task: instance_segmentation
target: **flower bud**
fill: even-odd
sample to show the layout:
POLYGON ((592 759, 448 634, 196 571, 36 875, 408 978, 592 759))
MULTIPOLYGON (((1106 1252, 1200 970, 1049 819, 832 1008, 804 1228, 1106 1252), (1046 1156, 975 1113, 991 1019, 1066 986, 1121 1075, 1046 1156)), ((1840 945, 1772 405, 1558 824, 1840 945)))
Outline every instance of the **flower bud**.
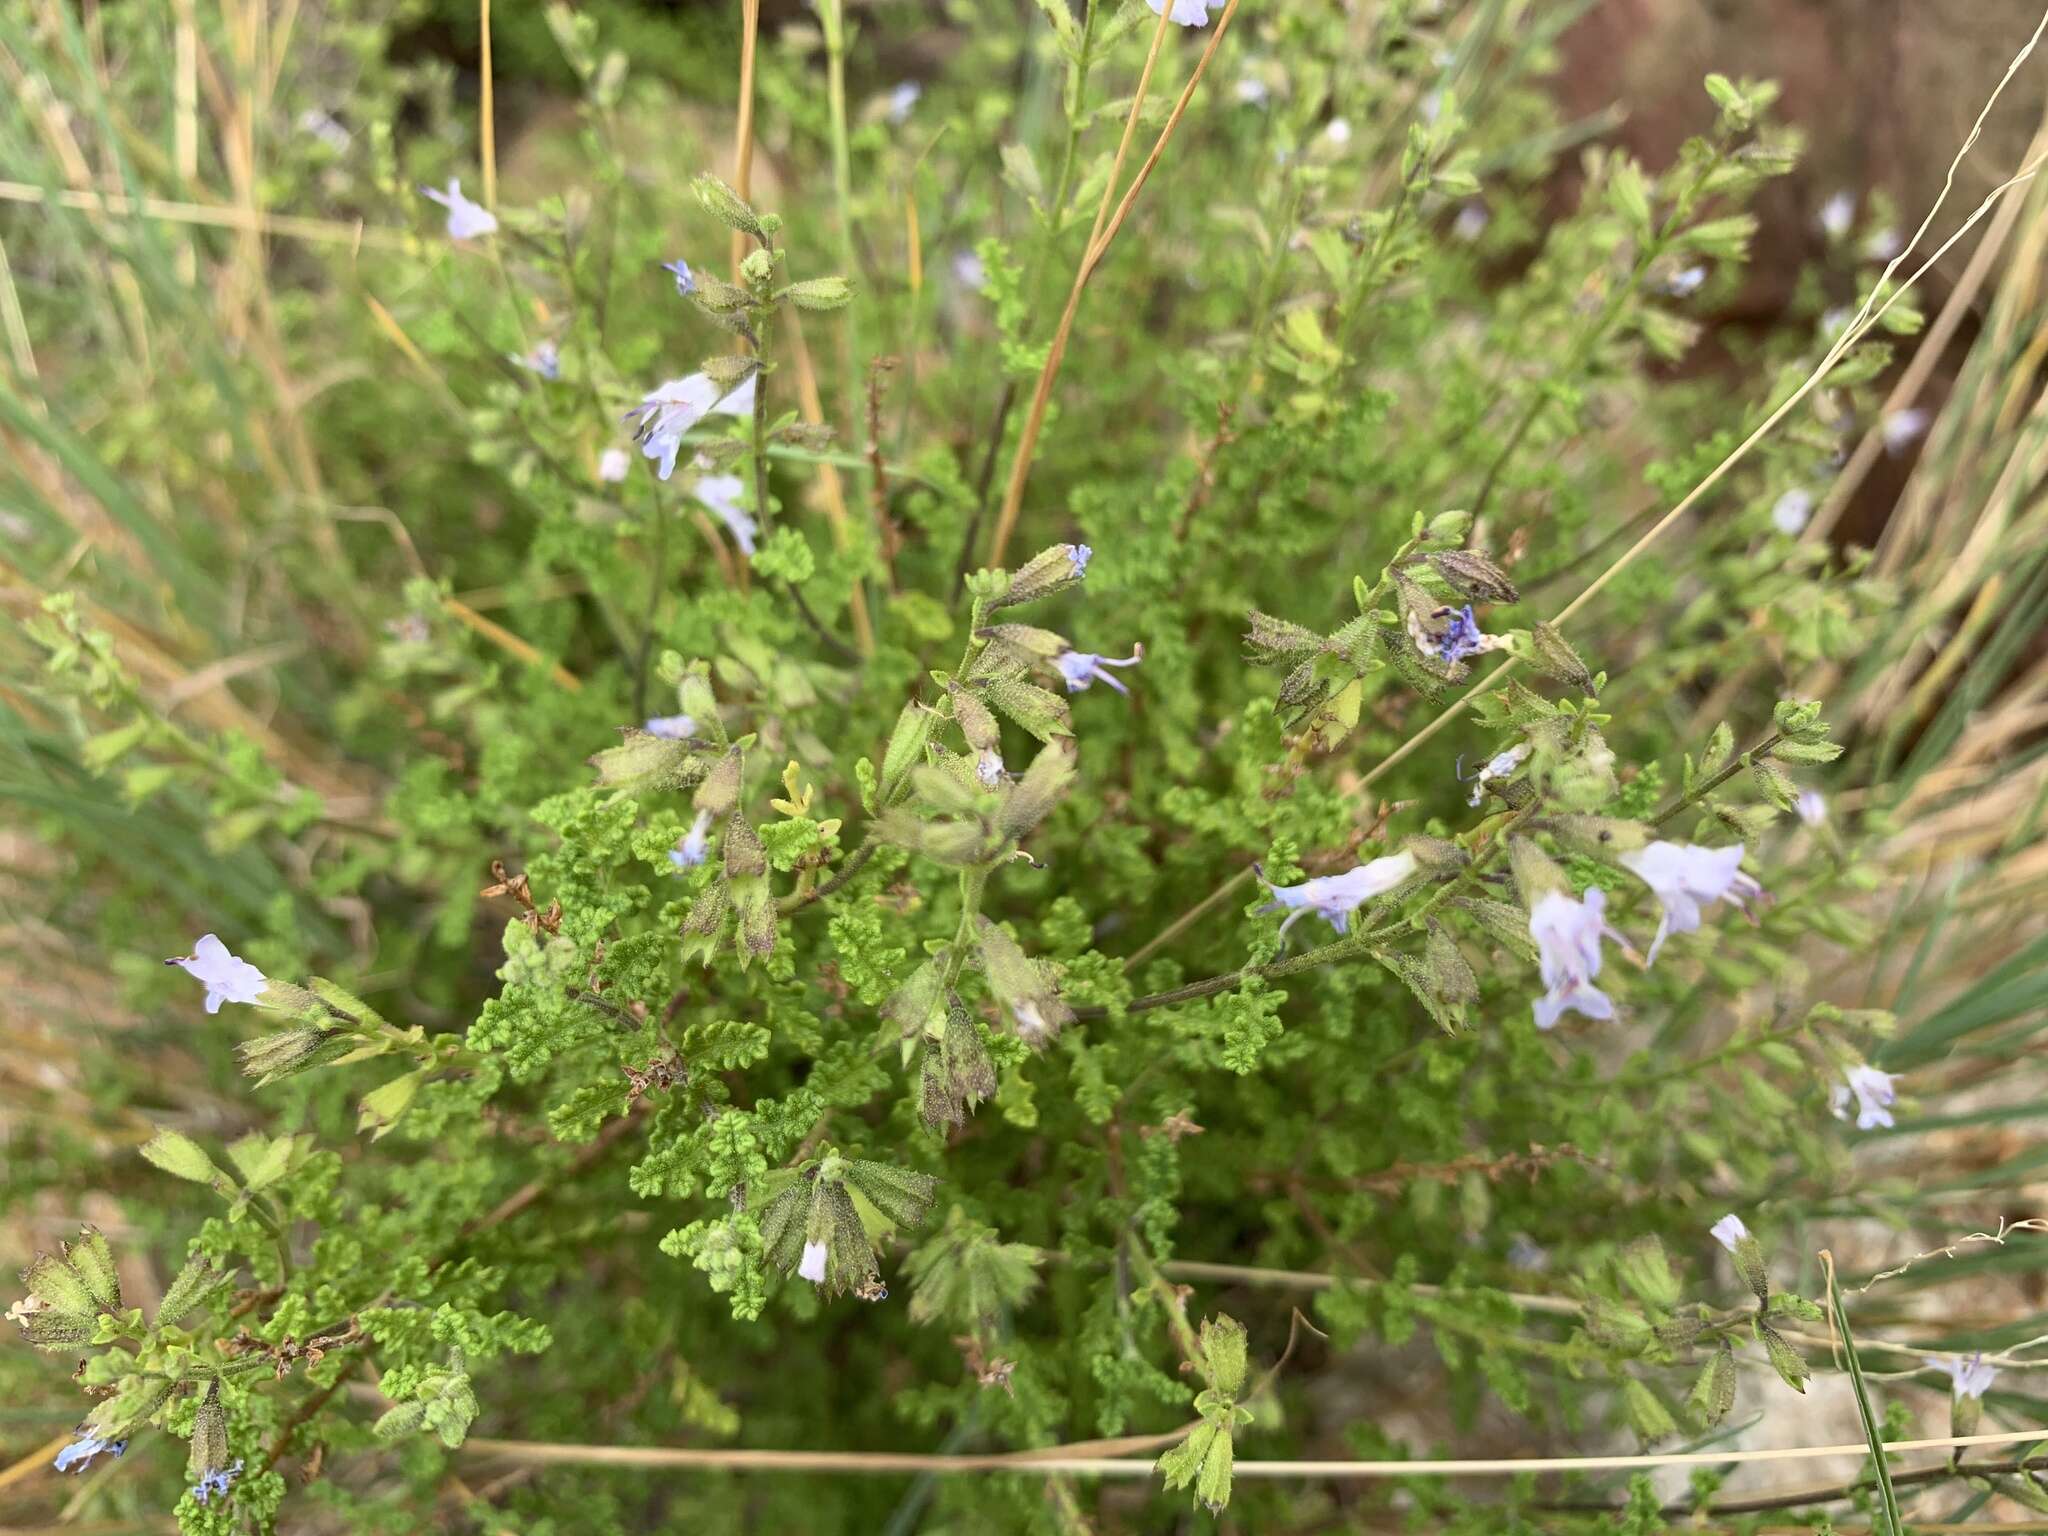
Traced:
POLYGON ((829 311, 846 307, 853 295, 851 286, 843 276, 832 276, 796 282, 783 289, 777 297, 787 299, 801 309, 815 311, 829 311))
POLYGON ((1453 590, 1464 598, 1495 603, 1510 603, 1519 600, 1519 591, 1505 572, 1487 556, 1470 550, 1450 550, 1428 556, 1429 563, 1453 590))
POLYGON ((711 766, 698 788, 693 802, 696 809, 708 813, 715 819, 730 815, 738 804, 742 778, 742 753, 738 747, 732 747, 711 766))
POLYGON ((1532 643, 1528 659, 1539 671, 1587 692, 1593 692, 1594 678, 1574 649, 1554 626, 1539 621, 1531 627, 1532 643))
POLYGON ((759 237, 766 234, 760 218, 746 201, 731 187, 714 175, 703 173, 693 179, 692 188, 700 202, 711 214, 732 229, 759 237))
POLYGON ((1029 603, 1055 594, 1083 581, 1093 551, 1088 545, 1060 544, 1049 547, 1010 575, 1007 587, 986 604, 992 610, 1029 603))

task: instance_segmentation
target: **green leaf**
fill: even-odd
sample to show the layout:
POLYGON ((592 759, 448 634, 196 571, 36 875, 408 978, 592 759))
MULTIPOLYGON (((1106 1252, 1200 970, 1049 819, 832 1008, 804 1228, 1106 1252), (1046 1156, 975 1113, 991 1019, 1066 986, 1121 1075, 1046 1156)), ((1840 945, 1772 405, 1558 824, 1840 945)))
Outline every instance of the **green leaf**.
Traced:
POLYGON ((1809 1369, 1802 1356, 1767 1323, 1759 1319, 1755 1323, 1757 1335, 1764 1345, 1771 1365, 1786 1385, 1803 1394, 1810 1375, 1809 1369))
POLYGON ((1696 1420, 1707 1428, 1718 1425, 1732 1409, 1737 1392, 1737 1374, 1732 1349, 1724 1339, 1703 1368, 1688 1398, 1688 1404, 1696 1420))
MULTIPOLYGON (((1839 1282, 1831 1263, 1828 1268, 1829 1296, 1846 1365, 1877 1482, 1883 1520, 1882 1536, 1904 1536, 1904 1528, 1886 1451, 1841 1294, 1839 1282)), ((1802 1360, 1800 1381, 1794 1382, 1779 1365, 1780 1375, 1803 1391, 1804 1365, 1802 1360)), ((1765 1334, 1767 1347, 1778 1337, 1764 1324, 1759 1325, 1765 1334)), ((1773 1365, 1778 1365, 1777 1352, 1772 1350, 1773 1365)))
POLYGON ((1226 1314, 1203 1320, 1200 1332, 1202 1355, 1208 1382, 1218 1392, 1233 1398, 1241 1394, 1248 1369, 1248 1336, 1244 1326, 1226 1314))
POLYGON ((205 1152, 191 1139, 174 1130, 161 1129, 141 1149, 142 1157, 154 1166, 176 1177, 225 1191, 233 1187, 226 1175, 213 1164, 205 1152))

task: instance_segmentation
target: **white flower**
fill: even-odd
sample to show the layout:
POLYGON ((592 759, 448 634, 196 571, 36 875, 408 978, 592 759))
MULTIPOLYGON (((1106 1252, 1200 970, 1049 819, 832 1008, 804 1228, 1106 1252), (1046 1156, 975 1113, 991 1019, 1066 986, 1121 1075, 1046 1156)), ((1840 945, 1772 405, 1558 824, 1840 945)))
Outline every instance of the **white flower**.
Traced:
POLYGON ((1024 999, 1013 1004, 1011 1010, 1015 1019, 1019 1038, 1034 1046, 1038 1045, 1054 1032, 1054 1028, 1046 1019, 1035 1001, 1024 999))
POLYGON ((1606 894, 1596 887, 1588 890, 1583 900, 1574 900, 1565 892, 1551 891, 1537 900, 1530 914, 1529 931, 1539 950, 1539 970, 1547 992, 1532 1005, 1537 1028, 1552 1030, 1565 1012, 1574 1010, 1593 1020, 1613 1017, 1612 1001, 1592 983, 1602 967, 1601 940, 1603 936, 1619 937, 1604 920, 1606 894))
POLYGON ((1335 117, 1329 121, 1324 130, 1324 136, 1333 144, 1341 147, 1348 144, 1352 137, 1352 128, 1347 118, 1335 117))
MULTIPOLYGON (((1069 650, 1054 658, 1054 665, 1064 679, 1069 693, 1088 689, 1096 681, 1102 681, 1127 697, 1130 689, 1103 668, 1132 666, 1140 663, 1144 656, 1143 644, 1138 644, 1130 657, 1121 659, 1069 650)), ((1086 554, 1076 556, 1076 575, 1085 567, 1086 554)), ((1087 546, 1079 546, 1085 552, 1087 546)))
POLYGON ((1684 297, 1698 290, 1706 280, 1707 272, 1704 266, 1695 264, 1675 272, 1665 280, 1663 286, 1666 292, 1674 296, 1684 297))
MULTIPOLYGON (((1208 10, 1209 0, 1173 0, 1170 19, 1173 23, 1185 27, 1205 27, 1209 19, 1208 10)), ((1147 0, 1155 15, 1164 14, 1165 0, 1147 0)))
POLYGON ((826 1278, 827 1246, 821 1242, 810 1241, 805 1243, 798 1271, 799 1278, 822 1284, 826 1278))
POLYGON ((900 83, 891 90, 888 99, 887 115, 890 123, 901 124, 907 121, 923 92, 923 86, 914 80, 900 83))
POLYGON ((258 968, 232 954, 216 935, 209 933, 197 940, 192 955, 167 959, 164 964, 181 967, 206 987, 205 1011, 210 1014, 217 1013, 222 1002, 259 1003, 268 981, 258 968))
POLYGON ((1700 928, 1702 906, 1726 898, 1742 905, 1763 893, 1759 882, 1739 870, 1744 848, 1739 844, 1721 848, 1656 841, 1641 850, 1620 855, 1618 861, 1649 885, 1663 908, 1662 919, 1647 956, 1652 964, 1664 940, 1672 933, 1690 932, 1700 928))
POLYGON ((1820 333, 1823 340, 1831 341, 1848 326, 1853 317, 1852 311, 1846 306, 1837 306, 1825 311, 1819 320, 1820 333))
POLYGON ((644 729, 648 735, 671 740, 687 740, 695 734, 694 719, 685 713, 670 716, 652 717, 645 721, 644 729))
POLYGON ((694 488, 694 494, 699 502, 721 519, 744 554, 750 559, 756 551, 757 524, 741 502, 745 487, 740 476, 722 474, 700 476, 694 488))
POLYGON ((1711 1226, 1710 1233, 1728 1252, 1733 1253, 1741 1242, 1750 1238, 1751 1234, 1742 1219, 1737 1215, 1731 1213, 1724 1216, 1711 1226))
POLYGON ((1808 523, 1815 499, 1807 489, 1794 487, 1785 491, 1774 504, 1771 511, 1772 522, 1779 531, 1789 536, 1797 536, 1808 523))
POLYGON ((1941 1358, 1923 1357, 1923 1363, 1932 1369, 1942 1372, 1951 1377, 1953 1394, 1958 1400, 1966 1398, 1981 1399, 1995 1380, 1998 1373, 1996 1368, 1984 1364, 1981 1350, 1966 1359, 1961 1357, 1941 1358))
POLYGON ((1809 828, 1817 828, 1825 822, 1827 813, 1825 798, 1819 790, 1807 789, 1798 794, 1795 803, 1795 809, 1800 821, 1809 828))
POLYGON ((995 787, 1002 781, 1005 771, 1005 765, 999 752, 992 748, 981 750, 976 765, 976 776, 983 785, 991 788, 995 787))
POLYGON ((1496 755, 1485 764, 1473 778, 1474 787, 1468 802, 1471 807, 1478 807, 1482 802, 1485 785, 1493 780, 1509 778, 1517 771, 1530 752, 1529 746, 1523 742, 1496 755))
POLYGON ((987 280, 986 268, 978 254, 968 250, 955 252, 951 262, 951 270, 956 281, 964 288, 977 292, 985 287, 987 280))
POLYGON ((1470 200, 1461 207, 1452 224, 1452 233, 1455 238, 1467 244, 1478 240, 1490 223, 1490 214, 1484 203, 1470 200))
POLYGON ((1925 432, 1932 418, 1927 410, 1915 407, 1887 414, 1883 419, 1880 429, 1885 450, 1894 455, 1900 454, 1925 432))
POLYGON ((1313 878, 1292 886, 1275 886, 1258 874, 1273 898, 1261 912, 1289 910, 1291 915, 1281 924, 1282 935, 1299 917, 1312 912, 1325 918, 1340 934, 1348 931, 1349 915, 1365 902, 1398 887, 1415 873, 1417 865, 1413 854, 1404 852, 1372 860, 1340 875, 1313 878))
POLYGON ((1904 244, 1897 230, 1887 226, 1873 233, 1864 244, 1864 251, 1869 260, 1881 262, 1888 262, 1898 255, 1904 244))
POLYGON ((427 187, 421 188, 423 195, 448 209, 446 232, 451 239, 464 240, 491 234, 498 229, 498 221, 491 212, 468 199, 461 193, 459 179, 451 179, 445 191, 427 187))
POLYGON ((1854 222, 1857 202, 1855 195, 1847 190, 1840 190, 1828 198, 1820 211, 1819 222, 1824 233, 1831 239, 1839 240, 1848 233, 1854 222))
POLYGON ((698 810, 689 831, 668 854, 672 862, 679 870, 702 865, 708 857, 709 849, 708 830, 712 817, 708 810, 698 810))
POLYGON ((1896 1100, 1895 1077, 1866 1064, 1847 1069, 1844 1083, 1836 1085, 1831 1096, 1831 1111, 1836 1118, 1845 1118, 1852 1096, 1857 1105, 1857 1127, 1864 1130, 1880 1127, 1892 1127, 1895 1123, 1890 1107, 1896 1100))
POLYGON ((624 481, 630 469, 630 455, 622 448, 612 447, 606 449, 600 457, 597 474, 600 481, 606 483, 618 483, 624 481))
POLYGON ((1264 105, 1269 97, 1269 89, 1265 83, 1257 78, 1249 75, 1239 78, 1234 88, 1235 99, 1241 104, 1259 106, 1264 105))

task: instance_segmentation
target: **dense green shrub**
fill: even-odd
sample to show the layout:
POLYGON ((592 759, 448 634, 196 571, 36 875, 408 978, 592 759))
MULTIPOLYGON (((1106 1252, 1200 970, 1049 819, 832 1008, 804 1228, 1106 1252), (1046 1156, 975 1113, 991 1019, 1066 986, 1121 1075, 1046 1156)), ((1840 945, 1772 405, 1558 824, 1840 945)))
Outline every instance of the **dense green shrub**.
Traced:
MULTIPOLYGON (((1788 324, 1705 365, 1700 318, 1740 284, 1758 187, 1794 163, 1767 85, 1709 80, 1694 138, 1670 166, 1642 167, 1552 111, 1541 85, 1570 8, 1521 3, 1277 4, 1174 27, 1143 10, 949 7, 946 64, 908 91, 878 65, 913 27, 823 14, 762 41, 753 195, 664 79, 734 45, 695 22, 657 70, 622 52, 655 23, 547 13, 580 112, 571 138, 478 174, 468 87, 384 50, 396 19, 356 5, 305 22, 274 88, 218 83, 257 114, 257 203, 368 226, 359 247, 48 208, 7 230, 41 388, 18 367, 0 410, 25 459, 7 491, 30 614, 7 697, 10 784, 55 874, 36 906, 99 977, 63 1027, 76 1119, 10 1119, 9 1197, 109 1189, 130 1226, 30 1268, 21 1326, 79 1377, 17 1351, 8 1378, 128 1455, 90 1463, 103 1508, 175 1511, 184 1531, 418 1529, 488 1500, 490 1530, 1168 1530, 1191 1497, 1257 1531, 1341 1521, 1327 1489, 1230 1479, 1231 1456, 1429 1453, 1308 1393, 1318 1370, 1428 1334, 1445 1435, 1503 1411, 1537 1444, 1665 1442, 1805 1389, 1826 1290, 1789 1235, 1816 1212, 1879 1203, 1848 1161, 1860 1133, 1892 1124, 1891 1016, 1815 983, 1812 970, 1870 950, 1885 803, 1872 757, 1846 759, 1799 683, 1882 645, 1897 587, 1799 529, 1850 428, 1872 423, 1884 344, 1829 354, 1878 267, 1846 236, 1788 324), (558 1467, 484 1487, 471 1431, 525 1442, 987 1452, 1150 1435, 1164 1489, 1055 1477, 807 1479, 558 1467), (1657 521, 1826 361, 1828 382, 1680 524, 1657 521), (156 1253, 179 1277, 159 1306, 119 1294, 116 1261, 156 1253), (1307 1301, 1272 1274, 1341 1274, 1307 1301), (1546 217, 1563 165, 1583 189, 1546 217)), ((25 8, 7 46, 83 100, 94 47, 123 61, 114 118, 78 124, 131 188, 170 184, 177 27, 145 6, 80 23, 25 8)), ((1540 1516, 1424 1486, 1410 1492, 1433 1530, 1650 1529, 1643 1515, 1540 1516)), ((8 109, 9 157, 62 174, 28 97, 8 109)), ((247 61, 229 7, 192 43, 208 61, 247 61)), ((196 165, 199 184, 242 185, 225 132, 196 165)))

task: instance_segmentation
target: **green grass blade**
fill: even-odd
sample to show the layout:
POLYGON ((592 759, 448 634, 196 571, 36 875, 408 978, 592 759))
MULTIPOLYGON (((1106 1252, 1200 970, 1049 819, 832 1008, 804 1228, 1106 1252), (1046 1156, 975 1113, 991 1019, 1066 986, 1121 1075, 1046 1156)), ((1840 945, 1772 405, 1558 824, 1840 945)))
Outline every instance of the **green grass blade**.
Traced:
POLYGON ((1884 1536, 1903 1536, 1902 1520, 1887 1458, 1842 1299, 1839 1280, 1829 1262, 1829 1296, 1841 1340, 1844 1357, 1872 1461, 1885 1522, 1884 1536))

